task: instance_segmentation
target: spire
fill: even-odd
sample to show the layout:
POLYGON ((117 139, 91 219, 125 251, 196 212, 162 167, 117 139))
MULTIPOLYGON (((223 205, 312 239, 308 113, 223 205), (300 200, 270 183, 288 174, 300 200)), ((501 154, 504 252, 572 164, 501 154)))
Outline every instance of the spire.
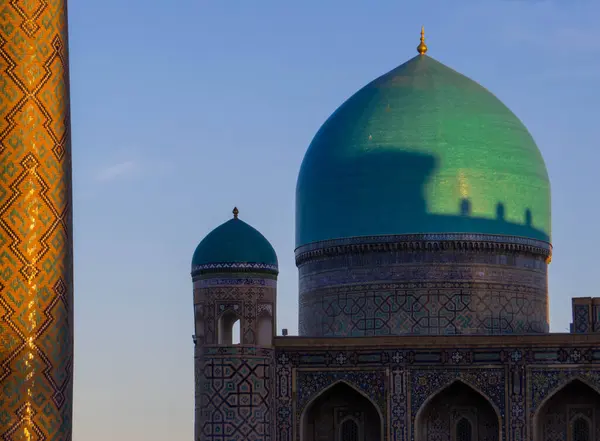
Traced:
POLYGON ((239 211, 237 207, 234 207, 233 211, 232 211, 234 219, 237 219, 238 217, 239 211))
POLYGON ((417 50, 419 54, 423 55, 427 52, 428 48, 426 44, 425 43, 425 38, 424 33, 425 35, 424 26, 422 26, 421 31, 420 43, 417 47, 417 50))

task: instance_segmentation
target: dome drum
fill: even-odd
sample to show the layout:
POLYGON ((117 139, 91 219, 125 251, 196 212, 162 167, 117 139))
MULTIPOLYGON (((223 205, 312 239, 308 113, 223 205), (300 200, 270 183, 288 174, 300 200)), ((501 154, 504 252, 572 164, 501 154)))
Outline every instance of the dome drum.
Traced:
POLYGON ((549 329, 547 286, 547 263, 551 250, 548 244, 526 239, 517 240, 513 237, 483 237, 479 235, 451 235, 452 240, 444 240, 440 237, 412 235, 347 239, 323 242, 321 247, 315 243, 297 250, 300 296, 300 335, 308 337, 348 337, 390 335, 433 335, 547 333, 549 329))

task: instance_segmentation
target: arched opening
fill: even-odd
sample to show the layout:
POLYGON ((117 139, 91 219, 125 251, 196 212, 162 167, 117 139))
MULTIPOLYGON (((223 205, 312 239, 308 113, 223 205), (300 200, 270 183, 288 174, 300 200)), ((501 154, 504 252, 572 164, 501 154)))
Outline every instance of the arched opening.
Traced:
POLYGON ((589 421, 590 420, 581 415, 577 415, 572 421, 570 430, 571 434, 571 441, 592 441, 592 426, 589 421))
POLYGON ((231 343, 232 345, 236 345, 240 344, 241 340, 241 322, 238 318, 234 323, 232 327, 232 331, 231 336, 232 334, 232 339, 231 343))
POLYGON ((220 317, 218 323, 218 344, 223 345, 234 345, 240 343, 240 321, 238 316, 232 311, 225 311, 220 317))
POLYGON ((382 419, 376 407, 368 398, 346 383, 340 382, 327 389, 310 403, 303 413, 301 421, 301 441, 380 441, 382 434, 382 419))
POLYGON ((269 316, 261 316, 258 321, 258 344, 264 346, 271 346, 273 337, 273 327, 272 318, 269 316))
POLYGON ((467 418, 463 417, 462 416, 456 425, 455 430, 455 437, 456 441, 473 441, 473 428, 470 422, 467 418))
POLYGON ((456 381, 427 400, 418 412, 415 419, 415 441, 475 441, 479 440, 494 441, 499 441, 501 428, 498 412, 486 397, 468 385, 460 381, 456 381))
POLYGON ((360 430, 359 423, 353 418, 348 418, 342 422, 340 429, 340 435, 339 439, 343 441, 360 441, 360 430))
POLYGON ((600 440, 600 393, 583 381, 575 379, 562 387, 544 401, 536 413, 534 424, 535 441, 561 440, 574 441, 585 441, 600 440))

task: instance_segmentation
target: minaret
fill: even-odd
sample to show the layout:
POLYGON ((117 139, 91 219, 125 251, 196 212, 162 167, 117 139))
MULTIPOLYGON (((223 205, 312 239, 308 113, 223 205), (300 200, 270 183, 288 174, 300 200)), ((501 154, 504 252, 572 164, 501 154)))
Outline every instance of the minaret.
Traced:
POLYGON ((192 271, 194 308, 195 398, 195 441, 221 441, 225 439, 252 441, 260 440, 267 441, 274 439, 272 412, 272 390, 274 353, 273 340, 275 333, 276 288, 278 269, 277 257, 273 248, 264 236, 248 224, 238 218, 239 211, 234 207, 233 218, 216 228, 203 239, 196 249, 192 261, 192 271), (234 325, 239 322, 239 343, 234 340, 234 325))
POLYGON ((0 66, 2 78, 0 116, 0 382, 2 388, 0 436, 1 440, 25 440, 66 441, 72 438, 73 299, 72 208, 70 118, 66 0, 4 1, 0 18, 0 66))

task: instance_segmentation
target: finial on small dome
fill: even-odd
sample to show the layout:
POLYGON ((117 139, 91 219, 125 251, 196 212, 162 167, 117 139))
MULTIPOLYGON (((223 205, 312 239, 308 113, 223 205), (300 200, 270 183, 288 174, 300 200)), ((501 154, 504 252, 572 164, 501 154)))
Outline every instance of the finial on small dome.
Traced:
POLYGON ((235 220, 236 219, 238 218, 239 211, 237 207, 234 207, 233 211, 232 212, 235 220))
POLYGON ((427 52, 428 48, 426 44, 425 43, 425 36, 424 26, 422 26, 421 31, 420 44, 418 45, 417 50, 420 55, 424 55, 427 52))

